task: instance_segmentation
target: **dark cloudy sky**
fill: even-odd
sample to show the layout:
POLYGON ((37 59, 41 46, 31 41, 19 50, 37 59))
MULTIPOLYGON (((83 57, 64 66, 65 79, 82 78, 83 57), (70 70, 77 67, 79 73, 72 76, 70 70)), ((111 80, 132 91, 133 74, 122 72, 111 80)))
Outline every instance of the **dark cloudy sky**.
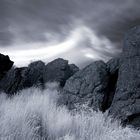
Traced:
POLYGON ((83 66, 94 60, 102 59, 106 61, 112 57, 117 55, 121 52, 123 36, 126 31, 130 28, 136 25, 140 24, 140 0, 0 0, 0 52, 9 55, 11 59, 15 61, 15 65, 20 66, 27 65, 31 61, 40 59, 46 62, 53 60, 54 58, 61 57, 69 60, 74 63, 78 64, 79 66, 83 66))

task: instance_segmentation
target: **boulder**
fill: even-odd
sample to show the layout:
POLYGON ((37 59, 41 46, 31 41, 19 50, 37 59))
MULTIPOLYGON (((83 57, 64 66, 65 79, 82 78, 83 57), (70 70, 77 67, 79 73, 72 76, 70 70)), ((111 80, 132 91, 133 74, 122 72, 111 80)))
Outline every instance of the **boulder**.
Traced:
POLYGON ((41 61, 37 61, 32 63, 27 67, 17 68, 13 68, 8 72, 7 73, 2 79, 0 82, 0 90, 6 92, 8 94, 12 95, 18 91, 23 89, 26 88, 34 86, 43 86, 43 74, 45 66, 45 64, 41 61))
POLYGON ((12 95, 19 90, 21 89, 23 89, 19 86, 22 80, 22 73, 26 68, 26 67, 24 68, 13 68, 9 70, 6 74, 0 81, 0 91, 2 91, 10 95, 12 95))
POLYGON ((59 103, 65 104, 70 108, 74 108, 75 105, 80 104, 88 104, 88 106, 93 106, 91 107, 95 110, 103 110, 105 103, 105 99, 107 94, 108 82, 109 79, 107 65, 102 61, 98 61, 94 62, 83 69, 74 74, 74 75, 67 80, 62 92, 62 94, 59 100, 59 103))
POLYGON ((67 60, 61 59, 63 58, 58 58, 51 62, 46 65, 45 68, 43 76, 43 79, 45 83, 48 82, 58 82, 62 88, 65 84, 66 80, 79 70, 79 69, 76 65, 72 64, 69 65, 67 60))
POLYGON ((120 65, 118 77, 116 90, 111 107, 110 106, 109 113, 113 116, 121 120, 123 124, 127 124, 135 126, 140 128, 140 26, 139 26, 132 29, 126 33, 124 41, 124 44, 122 56, 120 63, 120 65))
POLYGON ((70 64, 69 66, 68 61, 61 59, 57 59, 53 61, 46 65, 45 64, 45 63, 41 61, 37 61, 33 62, 26 67, 18 68, 13 68, 9 71, 6 74, 0 81, 0 91, 3 91, 10 95, 12 95, 16 93, 17 91, 34 86, 41 87, 39 88, 43 88, 45 87, 45 83, 50 82, 56 82, 60 83, 61 86, 63 86, 68 78, 78 71, 79 69, 76 65, 72 64, 70 64))
POLYGON ((44 87, 43 74, 45 67, 45 63, 41 61, 37 61, 33 62, 30 64, 28 66, 22 73, 22 80, 20 84, 21 89, 22 87, 25 88, 35 86, 39 86, 44 87))
POLYGON ((13 61, 11 61, 8 55, 4 55, 0 53, 0 79, 4 76, 7 71, 10 70, 13 65, 13 61))

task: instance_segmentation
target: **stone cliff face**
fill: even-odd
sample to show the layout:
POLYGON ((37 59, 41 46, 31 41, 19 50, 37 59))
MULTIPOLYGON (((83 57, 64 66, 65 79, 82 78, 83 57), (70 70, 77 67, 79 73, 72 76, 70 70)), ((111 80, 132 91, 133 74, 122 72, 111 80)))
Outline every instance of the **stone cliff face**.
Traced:
POLYGON ((66 105, 70 108, 74 108, 77 104, 82 104, 84 103, 91 107, 95 110, 105 111, 111 106, 114 96, 116 88, 116 85, 118 77, 118 71, 120 63, 119 64, 120 60, 119 58, 116 58, 112 59, 106 63, 105 63, 102 61, 98 61, 94 62, 83 69, 79 71, 68 79, 62 91, 62 96, 61 94, 60 102, 66 105))
POLYGON ((107 69, 107 65, 102 61, 96 61, 98 62, 94 62, 83 69, 79 71, 67 80, 65 85, 63 89, 62 96, 62 101, 66 104, 70 106, 74 106, 74 104, 81 103, 88 103, 88 105, 93 107, 95 111, 96 110, 99 110, 97 109, 103 110, 104 106, 105 98, 107 95, 107 90, 109 78, 108 70, 107 69))
POLYGON ((139 26, 132 29, 125 35, 123 51, 121 60, 120 65, 118 78, 117 82, 117 86, 114 98, 110 110, 109 110, 111 115, 116 116, 116 117, 121 119, 124 123, 129 124, 131 124, 135 126, 140 127, 140 26, 139 26))
POLYGON ((59 104, 65 104, 69 109, 73 109, 76 105, 85 104, 89 106, 94 110, 99 110, 104 112, 109 109, 109 115, 110 115, 121 120, 124 125, 128 124, 138 128, 140 128, 140 25, 130 30, 126 35, 124 41, 124 45, 122 55, 120 58, 114 58, 105 63, 102 61, 97 61, 87 66, 81 70, 73 64, 68 64, 68 61, 60 58, 55 60, 51 62, 46 65, 41 61, 37 61, 32 63, 27 67, 20 68, 16 68, 12 67, 13 63, 8 56, 0 55, 0 90, 12 95, 18 91, 22 89, 27 88, 33 86, 38 86, 44 88, 46 82, 58 82, 61 88, 61 94, 59 100, 59 104))

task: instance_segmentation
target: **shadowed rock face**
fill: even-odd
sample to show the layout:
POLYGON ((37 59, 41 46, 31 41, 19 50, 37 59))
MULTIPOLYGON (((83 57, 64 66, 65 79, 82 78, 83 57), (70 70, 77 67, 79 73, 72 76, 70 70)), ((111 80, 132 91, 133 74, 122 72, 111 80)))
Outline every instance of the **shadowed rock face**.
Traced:
POLYGON ((121 60, 120 64, 119 73, 117 84, 116 92, 114 97, 113 102, 110 109, 110 114, 116 117, 121 119, 124 124, 130 124, 137 127, 140 127, 140 26, 139 26, 132 29, 126 34, 124 42, 124 46, 121 60))
POLYGON ((37 86, 37 85, 42 83, 44 68, 45 68, 45 64, 41 61, 37 61, 32 63, 27 67, 17 68, 13 68, 9 71, 7 73, 2 79, 0 82, 0 89, 8 94, 11 94, 9 95, 16 93, 16 92, 25 88, 27 88, 33 86, 37 86))
POLYGON ((104 112, 105 111, 109 108, 112 102, 115 92, 118 75, 119 63, 120 59, 118 58, 113 58, 105 64, 103 61, 98 61, 94 62, 83 69, 76 73, 71 77, 67 80, 62 92, 62 94, 59 100, 59 103, 67 105, 70 108, 68 109, 73 109, 78 104, 86 104, 91 107, 95 110, 100 110, 104 112))
POLYGON ((53 61, 46 65, 45 64, 45 63, 41 61, 37 61, 32 63, 28 65, 28 67, 17 68, 13 68, 9 71, 6 74, 0 81, 0 90, 5 92, 8 94, 12 95, 18 91, 23 89, 26 88, 34 86, 38 86, 44 89, 46 81, 47 82, 57 82, 61 85, 59 86, 64 86, 66 80, 76 72, 80 69, 79 68, 73 64, 69 65, 68 62, 68 61, 61 59, 57 59, 53 61))
POLYGON ((34 62, 28 65, 28 66, 22 73, 22 80, 20 86, 21 88, 25 88, 33 86, 39 86, 39 85, 43 87, 43 74, 45 67, 45 63, 41 61, 37 61, 35 62, 34 62))
POLYGON ((0 80, 8 70, 12 68, 11 67, 13 66, 13 60, 12 62, 9 58, 9 56, 1 54, 0 55, 0 80))
POLYGON ((108 87, 107 94, 105 101, 106 101, 106 105, 103 106, 105 107, 104 110, 105 111, 111 106, 115 93, 118 77, 118 73, 120 65, 120 59, 118 58, 114 58, 110 60, 107 62, 107 64, 109 75, 108 87))
POLYGON ((109 78, 108 74, 107 65, 102 61, 96 61, 98 62, 94 62, 82 70, 81 70, 75 74, 67 80, 63 90, 63 94, 61 99, 60 99, 63 103, 68 105, 70 109, 72 107, 74 107, 74 104, 79 104, 88 103, 89 106, 93 106, 91 107, 95 110, 99 110, 97 109, 103 110, 104 102, 105 97, 107 93, 108 82, 109 78))
POLYGON ((71 76, 78 71, 79 71, 79 69, 76 65, 72 64, 69 65, 67 60, 66 60, 59 58, 49 63, 45 66, 45 70, 43 76, 43 78, 45 83, 48 82, 58 82, 62 88, 64 86, 67 79, 71 76))
POLYGON ((22 72, 27 68, 13 68, 7 72, 5 76, 1 79, 0 84, 0 90, 6 93, 11 95, 12 94, 13 94, 17 91, 21 89, 24 89, 20 86, 22 79, 22 72))

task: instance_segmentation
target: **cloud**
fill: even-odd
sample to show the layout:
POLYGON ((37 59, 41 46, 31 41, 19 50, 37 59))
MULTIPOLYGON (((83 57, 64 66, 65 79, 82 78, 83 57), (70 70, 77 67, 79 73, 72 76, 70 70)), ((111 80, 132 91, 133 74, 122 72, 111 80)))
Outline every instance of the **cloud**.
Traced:
POLYGON ((113 56, 118 53, 118 49, 121 50, 122 46, 122 42, 124 34, 128 29, 135 25, 140 24, 140 19, 139 15, 140 9, 139 10, 140 1, 132 0, 119 0, 115 1, 109 0, 85 0, 67 0, 11 0, 0 0, 0 51, 5 50, 12 48, 13 51, 34 49, 39 48, 37 45, 40 44, 48 49, 46 43, 54 44, 59 43, 55 46, 59 46, 63 42, 65 42, 70 35, 72 30, 73 32, 77 26, 81 27, 81 25, 86 27, 96 34, 97 38, 101 40, 103 38, 111 43, 112 47, 109 49, 104 46, 99 46, 96 41, 93 43, 94 40, 81 38, 82 39, 79 47, 74 47, 76 51, 67 51, 63 57, 67 55, 66 59, 69 59, 70 54, 72 60, 73 56, 78 57, 77 60, 80 61, 80 58, 77 56, 80 56, 79 52, 83 51, 82 45, 83 42, 85 52, 89 55, 85 55, 91 60, 94 51, 94 57, 99 58, 105 59, 107 57, 113 56), (91 48, 90 53, 88 52, 90 43, 91 48), (95 46, 99 47, 95 49, 95 46), (94 47, 91 46, 92 44, 94 47))
MULTIPOLYGON (((8 42, 14 40, 19 40, 27 42, 37 41, 35 42, 50 40, 45 35, 48 33, 53 33, 54 36, 57 36, 57 39, 64 39, 65 36, 67 36, 69 30, 73 29, 73 22, 76 20, 80 20, 84 22, 88 26, 92 27, 92 29, 96 31, 99 35, 103 35, 115 43, 119 43, 125 31, 132 26, 140 23, 139 14, 139 6, 140 2, 135 0, 124 0, 123 2, 120 0, 115 1, 109 0, 99 0, 101 1, 93 0, 87 0, 86 2, 83 0, 76 0, 78 1, 72 0, 71 1, 65 0, 58 0, 60 1, 54 0, 14 0, 13 1, 7 0, 0 1, 1 9, 1 13, 0 18, 5 20, 1 22, 8 25, 4 25, 6 29, 4 31, 2 39, 8 42), (14 36, 11 39, 11 33, 14 36)), ((2 24, 0 28, 4 28, 2 24)))
POLYGON ((70 60, 70 63, 74 63, 81 67, 82 67, 83 63, 87 64, 86 65, 90 62, 94 60, 102 59, 106 61, 107 60, 120 52, 119 49, 113 47, 113 45, 109 40, 104 37, 98 37, 95 32, 91 31, 93 30, 91 29, 86 26, 82 25, 78 25, 75 29, 70 32, 69 35, 64 41, 58 42, 53 41, 53 43, 49 43, 45 42, 41 43, 29 43, 25 45, 20 44, 16 44, 13 46, 14 47, 1 49, 1 52, 9 55, 11 59, 15 62, 15 65, 20 66, 24 66, 28 64, 32 61, 39 60, 43 60, 46 62, 51 61, 54 59, 59 57, 70 60), (21 49, 16 49, 19 45, 21 49), (28 49, 25 49, 24 46, 28 47, 28 49))

